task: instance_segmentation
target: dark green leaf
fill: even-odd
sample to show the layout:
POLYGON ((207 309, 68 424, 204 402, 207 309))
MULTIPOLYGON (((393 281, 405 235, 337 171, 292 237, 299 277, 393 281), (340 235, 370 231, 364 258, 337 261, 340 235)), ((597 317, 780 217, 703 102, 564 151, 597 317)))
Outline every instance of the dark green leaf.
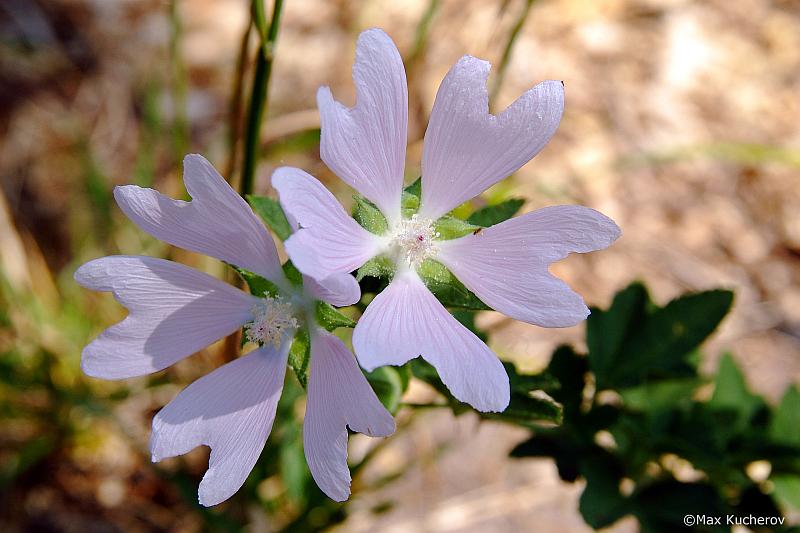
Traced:
POLYGON ((469 216, 467 220, 469 223, 484 227, 489 227, 509 219, 517 213, 524 203, 524 199, 512 198, 494 205, 486 206, 476 211, 469 216))
POLYGON ((653 409, 666 408, 691 401, 695 390, 704 382, 698 378, 685 378, 651 382, 628 388, 619 390, 627 408, 644 411, 653 409))
POLYGON ((463 325, 480 338, 483 342, 487 342, 488 338, 487 333, 477 327, 475 323, 475 312, 462 309, 458 309, 453 311, 452 310, 452 315, 463 325))
POLYGON ((247 195, 247 200, 254 211, 279 238, 280 240, 284 241, 289 238, 292 232, 291 227, 278 201, 265 196, 247 195))
POLYGON ((379 235, 385 234, 388 230, 388 224, 382 212, 370 201, 360 196, 354 195, 353 218, 363 227, 372 233, 379 235))
POLYGON ((607 312, 595 311, 590 318, 587 331, 587 341, 591 368, 596 374, 598 389, 631 387, 652 379, 692 377, 696 373, 690 359, 699 345, 711 334, 730 309, 733 296, 730 291, 715 290, 681 296, 662 308, 649 311, 646 292, 639 284, 635 284, 616 296, 613 306, 607 312))
POLYGON ((288 361, 289 365, 295 373, 300 384, 305 388, 307 384, 310 359, 310 340, 308 332, 305 328, 301 328, 295 335, 289 354, 288 361))
POLYGON ((357 323, 326 302, 317 301, 316 306, 316 314, 317 322, 329 332, 341 327, 354 328, 357 323))
POLYGON ((586 486, 580 498, 579 509, 585 521, 596 530, 610 525, 631 511, 630 503, 620 492, 619 486, 623 475, 623 468, 615 456, 603 449, 595 446, 590 452, 583 455, 580 460, 580 472, 586 480, 586 486))
POLYGON ((623 290, 617 293, 610 308, 605 311, 594 308, 587 320, 587 345, 589 349, 588 359, 589 363, 598 383, 598 388, 603 388, 614 383, 613 375, 617 370, 620 357, 623 350, 623 342, 639 328, 646 319, 646 307, 649 303, 649 296, 644 286, 639 283, 633 283, 623 290))

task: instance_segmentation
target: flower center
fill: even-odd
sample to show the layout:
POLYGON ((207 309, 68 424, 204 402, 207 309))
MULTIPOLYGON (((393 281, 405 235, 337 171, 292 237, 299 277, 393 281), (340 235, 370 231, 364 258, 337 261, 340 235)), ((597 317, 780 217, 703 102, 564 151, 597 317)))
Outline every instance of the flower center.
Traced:
POLYGON ((265 294, 264 298, 260 299, 251 309, 254 319, 245 325, 245 333, 248 341, 262 345, 272 344, 277 349, 287 334, 298 327, 298 322, 292 313, 293 309, 291 303, 283 301, 282 296, 270 297, 265 294))
POLYGON ((438 253, 438 247, 435 241, 440 235, 435 231, 432 220, 420 219, 416 213, 409 219, 402 219, 395 227, 390 238, 389 245, 398 255, 397 260, 404 259, 410 266, 417 267, 426 259, 433 257, 438 253))

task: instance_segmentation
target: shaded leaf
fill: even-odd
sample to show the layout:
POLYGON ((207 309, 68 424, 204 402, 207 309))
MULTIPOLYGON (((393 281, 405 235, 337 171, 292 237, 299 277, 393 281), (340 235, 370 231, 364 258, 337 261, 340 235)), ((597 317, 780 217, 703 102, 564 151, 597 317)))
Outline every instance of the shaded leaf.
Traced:
POLYGON ((497 204, 486 206, 476 211, 469 216, 467 220, 470 223, 478 226, 489 227, 509 219, 517 213, 524 203, 524 199, 512 198, 497 204))
POLYGON ((387 366, 377 368, 371 372, 365 372, 366 377, 382 404, 393 414, 397 413, 404 390, 403 379, 398 371, 395 367, 387 366))
POLYGON ((774 412, 770 422, 769 431, 771 438, 777 442, 796 445, 800 445, 800 391, 795 385, 791 385, 785 392, 778 407, 774 412))

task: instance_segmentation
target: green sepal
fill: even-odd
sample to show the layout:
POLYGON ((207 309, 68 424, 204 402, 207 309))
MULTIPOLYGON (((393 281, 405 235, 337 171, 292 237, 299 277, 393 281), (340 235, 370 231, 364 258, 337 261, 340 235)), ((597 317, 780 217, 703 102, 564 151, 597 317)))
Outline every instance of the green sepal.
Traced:
POLYGON ((282 265, 282 269, 284 274, 291 284, 298 287, 302 287, 303 285, 302 275, 299 270, 295 267, 291 261, 288 261, 282 265))
POLYGON ((471 292, 442 264, 431 259, 426 259, 416 270, 426 285, 442 304, 448 307, 452 307, 475 310, 492 310, 471 292))
POLYGON ((288 363, 294 372, 303 388, 307 387, 308 376, 310 361, 310 337, 307 329, 303 327, 296 332, 288 355, 288 363))
POLYGON ((524 199, 512 198, 497 204, 486 206, 474 212, 467 218, 467 222, 483 227, 489 227, 509 219, 517 213, 524 203, 524 199))
POLYGON ((368 277, 391 279, 395 271, 395 265, 387 256, 378 256, 369 260, 360 267, 356 273, 356 280, 360 282, 363 278, 368 277))
POLYGON ((358 195, 354 195, 353 218, 364 228, 374 234, 379 235, 385 234, 388 230, 388 224, 386 219, 382 212, 370 201, 358 195))
POLYGON ((438 234, 438 238, 442 240, 451 240, 471 234, 482 228, 481 227, 470 223, 450 215, 445 215, 434 222, 434 229, 438 234))
POLYGON ((249 290, 252 295, 260 297, 266 296, 275 297, 279 295, 279 289, 274 283, 256 274, 244 269, 231 265, 237 273, 247 284, 249 290))
POLYGON ((247 195, 246 198, 253 210, 279 238, 282 242, 288 239, 292 232, 291 227, 285 214, 278 201, 269 197, 253 195, 247 195))
POLYGON ((321 301, 316 301, 316 322, 329 332, 341 327, 354 328, 357 323, 329 304, 321 301))

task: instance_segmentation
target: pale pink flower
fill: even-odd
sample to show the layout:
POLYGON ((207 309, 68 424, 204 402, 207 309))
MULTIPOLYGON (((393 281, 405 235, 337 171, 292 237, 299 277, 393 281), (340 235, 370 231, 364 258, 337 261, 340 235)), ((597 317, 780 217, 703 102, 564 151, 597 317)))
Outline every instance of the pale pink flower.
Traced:
POLYGON ((417 266, 427 258, 441 262, 487 305, 513 318, 545 327, 573 326, 590 314, 581 297, 547 271, 550 264, 574 252, 588 252, 608 247, 621 233, 613 221, 592 209, 572 205, 543 208, 454 240, 437 240, 434 221, 522 167, 540 151, 554 134, 563 113, 563 83, 549 80, 534 86, 498 116, 489 114, 486 84, 490 63, 466 55, 448 72, 438 91, 424 140, 421 203, 418 214, 407 220, 400 215, 407 136, 407 88, 403 62, 391 39, 379 29, 364 31, 358 39, 353 76, 356 87, 356 106, 349 108, 335 101, 328 87, 321 87, 317 96, 321 117, 321 158, 338 176, 378 207, 389 224, 385 235, 371 234, 350 217, 334 197, 315 178, 296 168, 278 168, 271 181, 280 194, 281 205, 300 229, 285 244, 293 263, 304 273, 318 279, 353 271, 378 254, 392 258, 397 269, 389 286, 370 303, 354 331, 353 346, 362 366, 369 369, 388 364, 397 366, 420 355, 434 366, 454 396, 482 411, 503 411, 509 402, 509 380, 497 356, 443 307, 416 273, 417 266))
POLYGON ((350 476, 347 464, 347 428, 373 436, 385 436, 394 432, 394 420, 378 400, 343 342, 317 325, 315 315, 317 299, 339 306, 352 304, 361 296, 357 283, 349 276, 334 276, 322 282, 304 276, 302 288, 292 285, 284 275, 272 237, 250 207, 200 155, 190 155, 184 159, 184 181, 192 202, 169 199, 154 190, 131 186, 116 187, 114 195, 122 211, 144 231, 177 247, 206 254, 255 273, 273 282, 279 293, 255 297, 206 274, 171 261, 143 256, 110 256, 87 262, 75 272, 75 281, 89 289, 110 292, 130 312, 124 320, 101 333, 82 352, 82 369, 93 378, 120 379, 149 374, 163 369, 245 326, 247 338, 261 346, 192 383, 154 417, 151 450, 154 461, 187 453, 201 444, 211 447, 209 467, 199 487, 199 503, 213 506, 229 498, 241 487, 259 457, 272 427, 283 386, 288 354, 296 329, 307 326, 311 341, 311 359, 304 433, 304 448, 310 470, 319 487, 333 500, 342 501, 349 496, 350 476))

